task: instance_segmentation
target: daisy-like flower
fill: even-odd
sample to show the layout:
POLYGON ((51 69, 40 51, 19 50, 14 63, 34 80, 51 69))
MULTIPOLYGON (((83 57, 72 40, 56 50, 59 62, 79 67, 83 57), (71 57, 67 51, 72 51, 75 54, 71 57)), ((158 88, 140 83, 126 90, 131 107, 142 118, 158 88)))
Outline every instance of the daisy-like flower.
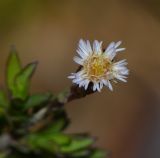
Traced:
POLYGON ((117 62, 114 62, 114 58, 117 54, 117 53, 122 51, 126 49, 124 48, 118 48, 122 42, 120 41, 115 43, 115 42, 110 43, 108 47, 103 52, 102 47, 102 42, 100 42, 96 40, 93 42, 93 49, 89 41, 85 41, 81 39, 78 46, 77 53, 80 55, 74 57, 74 61, 81 66, 81 68, 78 72, 74 73, 71 73, 71 74, 68 78, 72 79, 72 82, 79 85, 79 87, 84 87, 86 91, 90 83, 94 84, 93 85, 93 91, 98 91, 100 92, 103 87, 103 86, 107 86, 110 90, 113 90, 111 83, 111 81, 117 82, 117 79, 121 81, 126 82, 127 75, 129 74, 129 71, 126 66, 127 64, 126 60, 121 60, 117 62))

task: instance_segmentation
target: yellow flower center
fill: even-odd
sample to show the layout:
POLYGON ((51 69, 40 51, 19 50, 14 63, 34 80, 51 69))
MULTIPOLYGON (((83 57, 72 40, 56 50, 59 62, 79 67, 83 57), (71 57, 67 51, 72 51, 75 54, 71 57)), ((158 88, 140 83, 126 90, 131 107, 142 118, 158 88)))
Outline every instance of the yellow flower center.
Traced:
POLYGON ((103 57, 105 56, 101 55, 94 55, 92 56, 86 60, 85 64, 84 65, 84 69, 86 73, 88 78, 92 81, 96 81, 102 78, 102 77, 106 76, 107 71, 109 71, 111 63, 112 62, 107 59, 103 57))

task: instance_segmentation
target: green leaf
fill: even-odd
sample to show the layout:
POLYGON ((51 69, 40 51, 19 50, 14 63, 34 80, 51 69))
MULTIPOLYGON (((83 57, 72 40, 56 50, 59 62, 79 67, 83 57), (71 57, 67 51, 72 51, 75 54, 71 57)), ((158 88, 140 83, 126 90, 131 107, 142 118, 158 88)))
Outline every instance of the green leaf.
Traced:
POLYGON ((85 157, 89 155, 90 153, 90 151, 86 149, 82 150, 71 153, 71 157, 76 157, 77 158, 81 157, 85 157))
POLYGON ((58 150, 59 146, 63 145, 67 145, 69 144, 71 140, 69 136, 61 133, 51 134, 52 133, 48 134, 43 134, 43 133, 41 134, 36 134, 38 135, 34 134, 30 135, 26 138, 27 144, 28 144, 33 148, 38 148, 36 149, 41 148, 46 149, 50 151, 52 149, 53 151, 53 148, 57 148, 55 149, 58 150))
POLYGON ((68 145, 71 141, 70 135, 69 137, 68 135, 61 133, 50 133, 52 134, 48 135, 49 140, 50 140, 61 146, 62 145, 68 145))
POLYGON ((21 65, 19 57, 15 48, 12 48, 9 55, 7 63, 6 77, 7 83, 8 88, 11 92, 14 91, 15 85, 15 78, 17 74, 21 71, 21 65))
POLYGON ((0 90, 0 108, 7 108, 9 106, 9 102, 6 96, 6 95, 3 90, 0 90))
POLYGON ((61 118, 59 119, 54 121, 52 125, 46 130, 46 132, 53 133, 61 132, 64 128, 65 126, 66 128, 66 124, 68 123, 68 120, 65 120, 68 118, 64 119, 66 118, 61 118))
POLYGON ((95 150, 94 150, 92 154, 89 158, 106 158, 107 154, 106 152, 102 150, 97 149, 95 150))
POLYGON ((60 149, 61 152, 64 153, 72 153, 77 151, 80 150, 84 149, 92 145, 94 142, 93 138, 88 138, 80 137, 76 137, 74 138, 73 138, 72 142, 67 146, 62 146, 60 149))
POLYGON ((51 142, 48 142, 48 139, 45 139, 44 137, 37 135, 32 135, 34 134, 30 135, 26 138, 26 140, 27 144, 33 149, 37 149, 41 148, 50 150, 51 143, 50 145, 51 142))
POLYGON ((15 85, 15 91, 13 93, 13 97, 16 98, 23 100, 25 100, 27 98, 30 84, 30 80, 36 68, 37 64, 37 62, 36 62, 29 64, 21 70, 21 72, 16 76, 15 85))
POLYGON ((30 108, 32 108, 45 104, 51 99, 52 95, 51 93, 45 93, 43 94, 35 94, 29 97, 27 101, 25 102, 23 106, 24 106, 24 110, 26 110, 30 108))
POLYGON ((64 130, 68 125, 70 122, 70 121, 65 110, 63 109, 65 108, 61 108, 59 109, 55 109, 57 110, 53 111, 53 117, 54 115, 53 122, 54 123, 50 124, 50 125, 45 131, 45 132, 54 133, 60 132, 64 130))

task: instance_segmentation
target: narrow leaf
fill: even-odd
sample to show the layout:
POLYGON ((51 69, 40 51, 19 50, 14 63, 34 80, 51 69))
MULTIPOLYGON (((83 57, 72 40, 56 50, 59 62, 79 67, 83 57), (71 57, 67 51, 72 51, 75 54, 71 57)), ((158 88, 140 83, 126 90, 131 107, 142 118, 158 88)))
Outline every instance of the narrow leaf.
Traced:
POLYGON ((45 147, 46 150, 46 148, 50 149, 53 146, 58 146, 56 147, 63 145, 67 145, 69 144, 71 140, 70 137, 64 134, 60 133, 53 134, 49 133, 51 134, 40 134, 34 135, 36 134, 32 135, 34 134, 28 136, 26 139, 27 143, 30 145, 31 145, 36 148, 43 147, 41 148, 45 147))
POLYGON ((56 144, 61 146, 62 145, 68 145, 71 141, 70 135, 69 137, 68 135, 61 133, 50 133, 50 135, 48 135, 49 140, 55 142, 56 144))
POLYGON ((42 105, 46 103, 51 99, 52 95, 51 93, 46 93, 42 94, 35 94, 29 97, 28 99, 24 104, 24 110, 26 110, 30 108, 32 108, 42 105))
POLYGON ((60 151, 63 153, 72 153, 76 151, 84 149, 90 146, 94 143, 94 140, 91 138, 74 138, 70 144, 71 145, 61 147, 60 151))
POLYGON ((21 65, 19 57, 15 48, 13 47, 10 52, 7 63, 6 77, 8 89, 11 91, 13 91, 15 87, 15 79, 16 75, 20 72, 21 68, 21 65))
POLYGON ((53 125, 51 125, 47 130, 46 128, 46 132, 50 133, 54 133, 61 132, 64 128, 65 127, 66 127, 67 122, 68 124, 68 120, 64 118, 60 118, 62 119, 55 120, 53 123, 53 125))
POLYGON ((13 94, 14 99, 15 98, 18 98, 24 100, 27 98, 30 84, 30 80, 36 68, 37 64, 37 62, 36 62, 29 64, 23 69, 21 71, 16 77, 15 83, 16 89, 13 94))

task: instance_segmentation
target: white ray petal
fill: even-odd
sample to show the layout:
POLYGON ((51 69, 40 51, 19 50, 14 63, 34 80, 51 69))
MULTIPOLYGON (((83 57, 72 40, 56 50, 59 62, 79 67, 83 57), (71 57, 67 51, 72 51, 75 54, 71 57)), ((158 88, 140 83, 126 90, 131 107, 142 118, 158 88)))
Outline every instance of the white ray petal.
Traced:
POLYGON ((126 59, 122 60, 119 61, 114 63, 113 65, 116 66, 124 66, 128 64, 126 61, 126 59))
POLYGON ((100 85, 100 91, 103 87, 103 82, 101 80, 100 85))
POLYGON ((106 52, 107 52, 111 49, 114 48, 115 44, 115 42, 111 42, 105 51, 106 52))
POLYGON ((76 50, 76 51, 80 56, 82 59, 85 59, 89 56, 87 55, 79 48, 79 49, 76 50))
POLYGON ((86 91, 88 87, 90 81, 89 80, 85 80, 85 84, 84 87, 86 91))
POLYGON ((113 91, 113 88, 109 80, 108 82, 108 86, 111 91, 113 91))
POLYGON ((67 77, 70 79, 74 79, 76 77, 72 75, 67 77))
POLYGON ((80 65, 84 65, 82 64, 84 63, 82 59, 76 56, 72 59, 78 64, 80 65))
POLYGON ((96 40, 93 42, 93 51, 95 54, 99 54, 102 53, 102 41, 100 42, 96 40))
POLYGON ((115 45, 114 47, 116 48, 120 46, 122 42, 123 41, 118 41, 115 45))
POLYGON ((114 58, 116 54, 116 50, 117 49, 113 48, 111 49, 107 52, 105 52, 106 57, 110 59, 110 60, 114 60, 112 59, 114 58))
POLYGON ((108 82, 104 79, 102 79, 103 84, 106 86, 108 85, 108 82))
POLYGON ((100 91, 100 87, 99 83, 96 83, 96 88, 100 93, 101 89, 100 91))
POLYGON ((116 52, 124 51, 126 48, 119 48, 115 50, 117 51, 116 52))
POLYGON ((83 82, 80 82, 79 85, 79 87, 82 87, 83 86, 83 82))
POLYGON ((117 75, 116 78, 121 81, 126 82, 128 81, 126 79, 125 80, 123 76, 119 75, 117 75))
POLYGON ((84 40, 80 39, 79 43, 79 47, 82 52, 88 56, 89 55, 89 51, 88 53, 86 42, 84 40))
POLYGON ((87 41, 87 48, 89 53, 92 54, 93 53, 90 42, 89 41, 88 39, 87 41))
POLYGON ((85 71, 83 69, 79 71, 75 74, 77 75, 75 76, 80 77, 84 76, 85 71))
POLYGON ((125 48, 118 48, 117 50, 118 45, 119 47, 122 42, 120 41, 116 42, 118 43, 113 42, 108 46, 104 53, 110 60, 114 60, 113 59, 116 55, 118 52, 125 50, 125 48))
POLYGON ((93 84, 93 91, 96 91, 96 84, 93 84))

